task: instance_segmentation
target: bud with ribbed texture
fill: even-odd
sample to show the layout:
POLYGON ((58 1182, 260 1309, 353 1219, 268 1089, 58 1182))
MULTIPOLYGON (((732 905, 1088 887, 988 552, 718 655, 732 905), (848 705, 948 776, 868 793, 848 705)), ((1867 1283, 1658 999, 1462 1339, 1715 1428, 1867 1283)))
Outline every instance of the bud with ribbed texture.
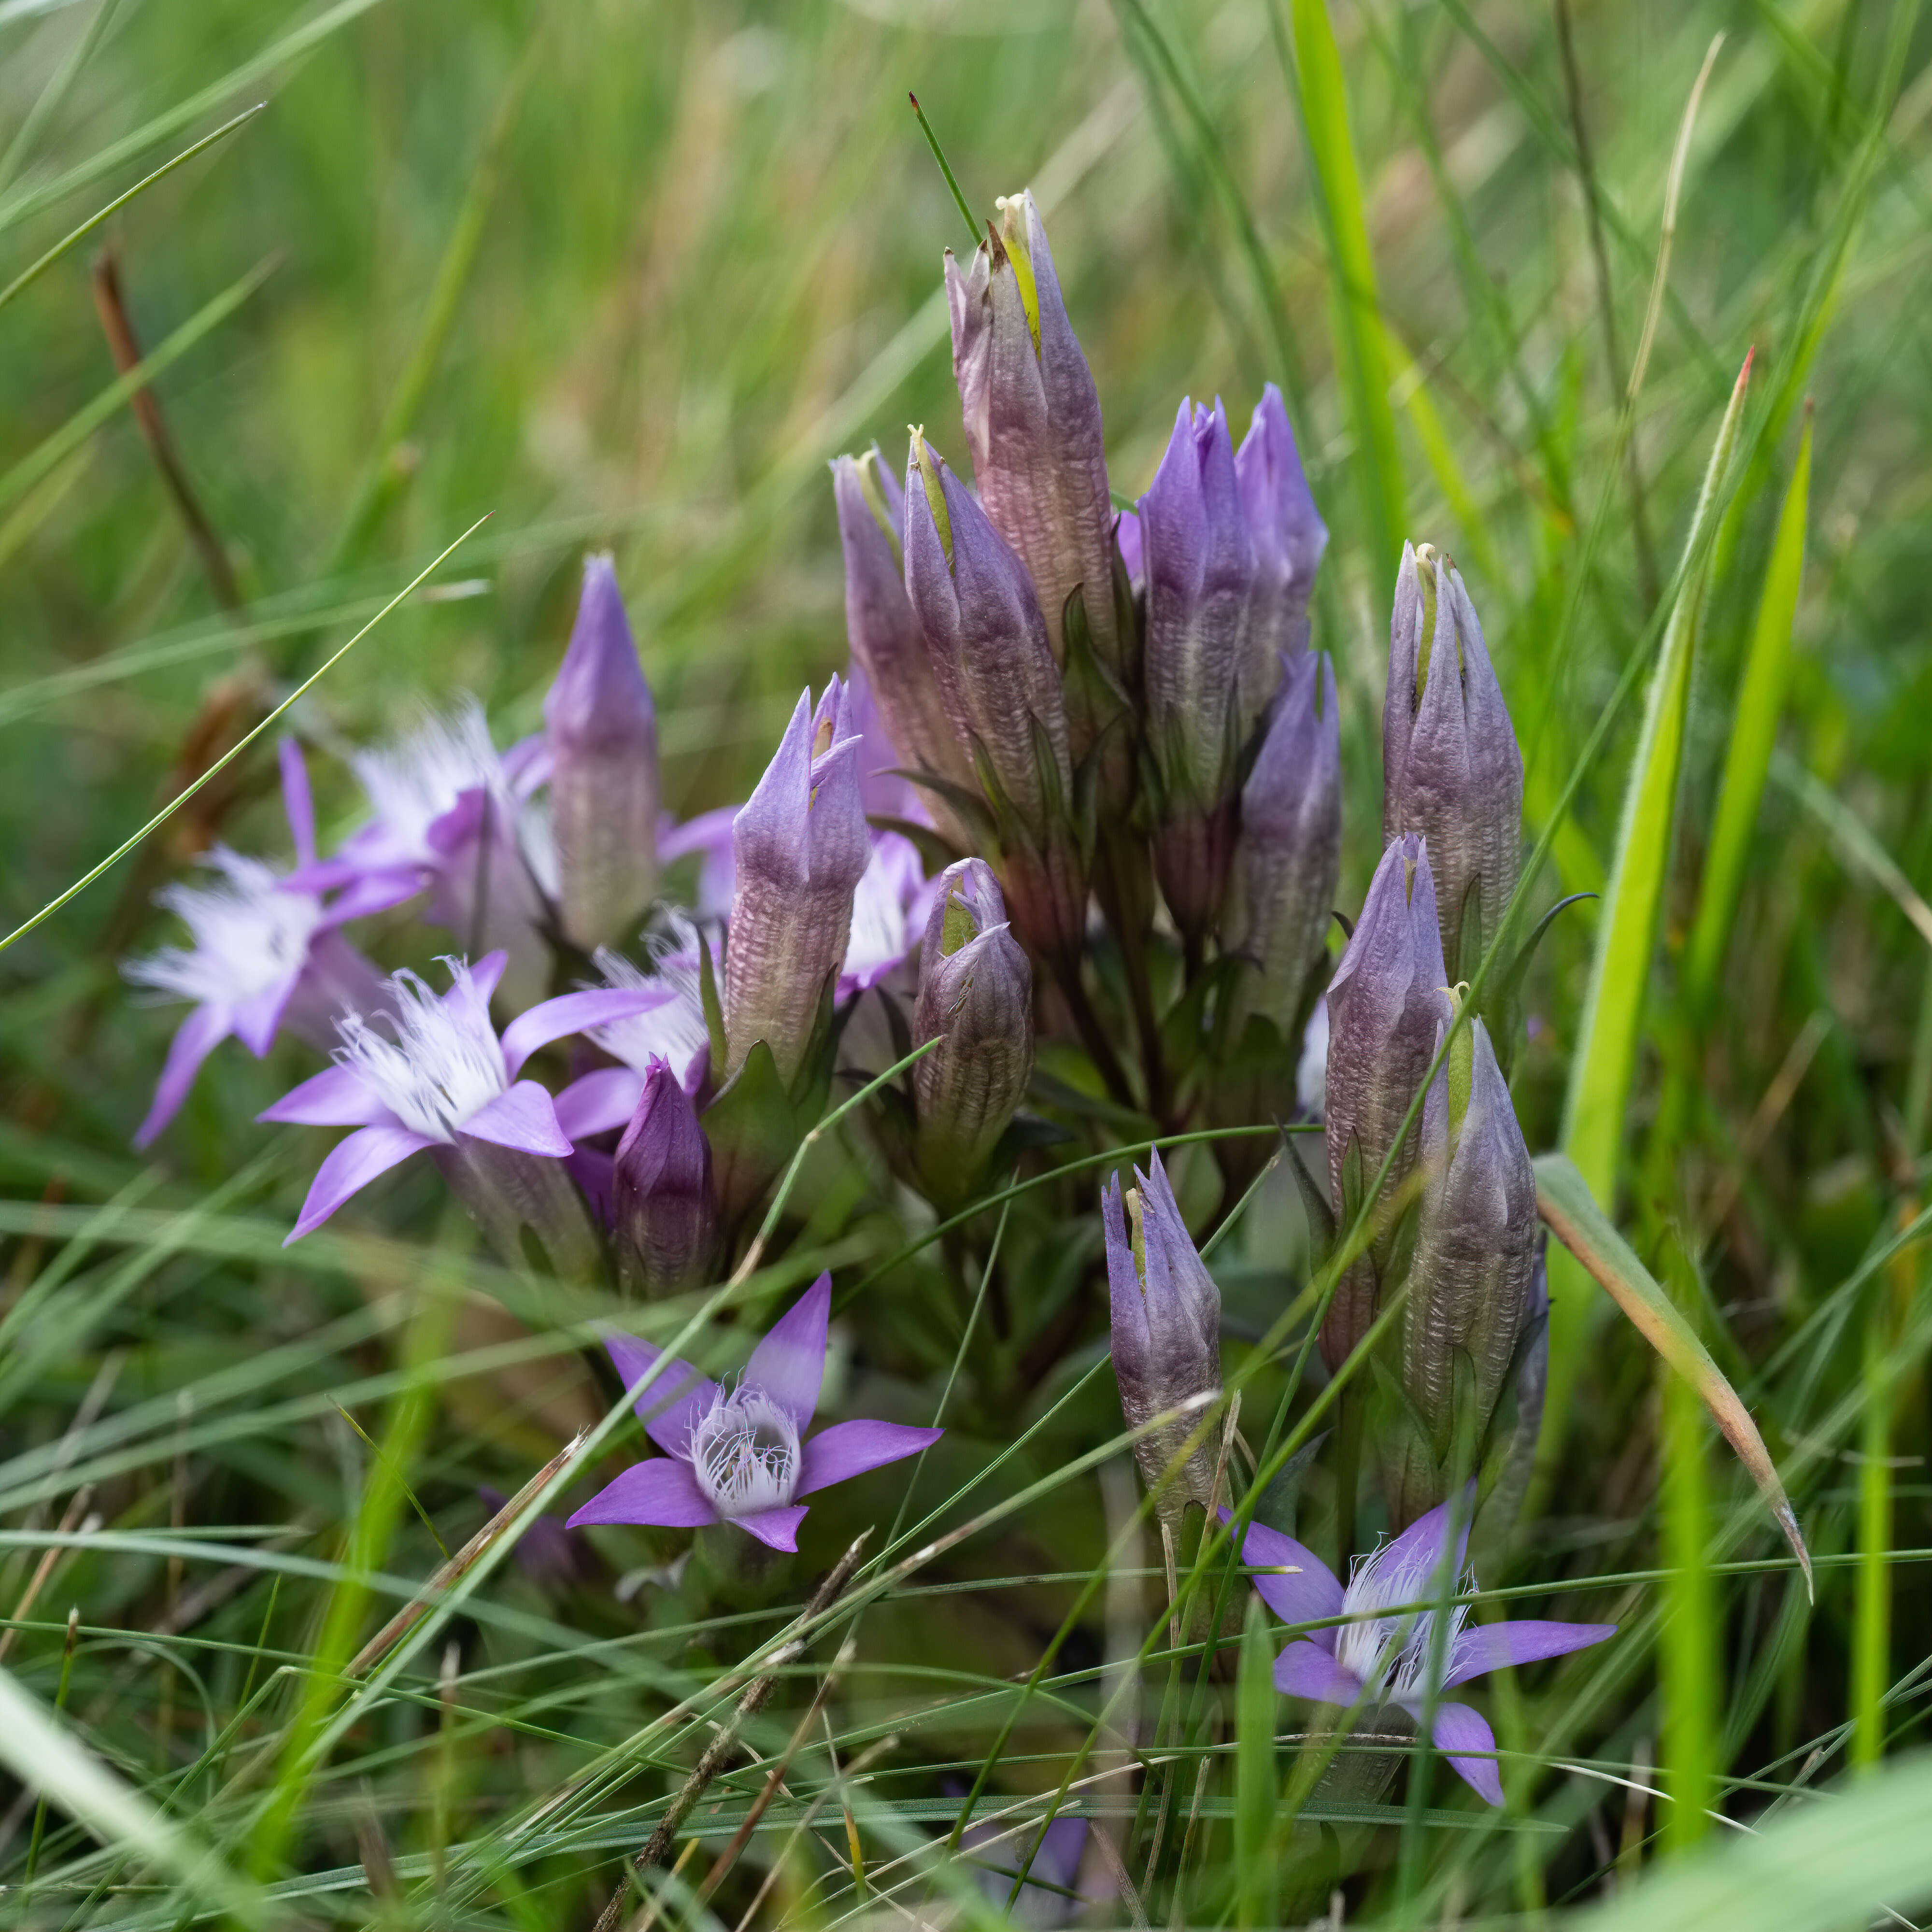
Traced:
POLYGON ((1409 832, 1426 836, 1436 874, 1441 946, 1450 980, 1472 978, 1496 932, 1520 872, 1522 761, 1474 610, 1453 563, 1427 544, 1406 547, 1394 599, 1384 724, 1385 843, 1409 832))
POLYGON ((1084 894, 1070 817, 1072 781, 1062 685, 1028 572, 970 493, 915 429, 908 470, 905 538, 906 590, 925 632, 936 680, 957 736, 968 752, 992 813, 1006 896, 1022 935, 1030 948, 1064 962, 1077 958, 1083 937, 1084 894))
POLYGON ((736 881, 724 962, 724 1014, 728 1045, 727 1077, 736 1074, 758 1041, 768 1044, 780 1079, 789 1087, 800 1070, 817 1028, 822 1001, 835 982, 848 944, 854 890, 871 858, 872 841, 862 806, 856 755, 860 742, 847 730, 842 685, 835 676, 814 714, 808 691, 802 695, 774 758, 732 826, 736 881))
POLYGON ((948 1204, 965 1197, 1024 1097, 1034 1064, 1031 971, 1025 954, 1011 934, 998 883, 984 861, 970 858, 946 868, 925 932, 914 1022, 914 1044, 940 1041, 914 1069, 916 1113, 916 1163, 928 1197, 948 1204))
POLYGON ((1328 531, 1314 504, 1279 389, 1269 382, 1254 412, 1250 428, 1234 457, 1237 478, 1255 554, 1256 568, 1250 621, 1252 649, 1264 662, 1270 654, 1297 654, 1306 648, 1309 632, 1308 610, 1316 573, 1328 542, 1328 531))
MULTIPOLYGON (((905 502, 899 481, 885 468, 875 448, 858 457, 842 456, 831 465, 845 569, 847 631, 854 661, 865 673, 880 718, 902 765, 970 790, 975 784, 970 761, 953 729, 929 661, 925 636, 906 593, 903 554, 905 502)), ((970 843, 952 808, 940 794, 921 788, 920 804, 941 833, 962 847, 970 843)))
POLYGON ((620 1286, 627 1294, 667 1296, 702 1283, 708 1274, 717 1237, 717 1217, 711 1149, 689 1096, 666 1060, 653 1056, 646 1070, 642 1092, 617 1149, 611 1184, 614 1244, 620 1286))
POLYGON ((646 908, 656 890, 658 868, 656 840, 660 806, 657 740, 654 708, 608 556, 594 556, 586 560, 580 606, 569 645, 544 707, 552 766, 550 790, 561 924, 566 938, 584 949, 616 942, 628 934, 646 908))
POLYGON ((1336 682, 1330 660, 1305 652, 1286 663, 1265 736, 1241 794, 1240 823, 1229 908, 1222 921, 1224 943, 1252 963, 1236 992, 1238 1013, 1258 1013, 1272 1022, 1285 1042, 1294 1042, 1312 976, 1322 956, 1340 874, 1342 824, 1340 730, 1336 682))
POLYGON ((1220 1294, 1187 1232, 1156 1151, 1148 1174, 1136 1170, 1137 1187, 1123 1197, 1118 1176, 1102 1186, 1102 1208, 1110 1291, 1112 1352, 1124 1418, 1131 1429, 1140 1429, 1154 1416, 1190 1404, 1186 1413, 1137 1437, 1133 1453, 1165 1528, 1172 1528, 1190 1502, 1211 1508, 1214 1460, 1210 1432, 1201 1429, 1206 1408, 1220 1394, 1220 1294), (1183 1456, 1190 1437, 1198 1436, 1196 1446, 1183 1456))
POLYGON ((1046 236, 1030 191, 999 200, 1000 228, 992 230, 964 272, 948 250, 945 266, 956 373, 976 483, 987 515, 1022 560, 1036 586, 1054 656, 1064 664, 1064 612, 1070 593, 1081 588, 1092 648, 1102 665, 1118 674, 1121 654, 1112 593, 1112 522, 1098 392, 1066 312, 1046 236))
MULTIPOLYGON (((1342 1231, 1351 1226, 1428 1070, 1445 1004, 1445 983, 1429 854, 1424 841, 1412 834, 1388 847, 1371 884, 1358 923, 1327 990, 1330 1029, 1326 1066, 1326 1130, 1332 1203, 1342 1231)), ((1321 1336, 1324 1359, 1335 1368, 1359 1341, 1375 1317, 1382 1270, 1389 1259, 1393 1232, 1387 1229, 1348 1271, 1331 1304, 1321 1336)), ((1400 1185, 1414 1162, 1415 1135, 1412 1130, 1390 1169, 1383 1198, 1400 1185)))
POLYGON ((1250 608, 1257 566, 1226 419, 1220 404, 1198 410, 1184 400, 1165 455, 1138 511, 1148 608, 1144 675, 1146 739, 1158 778, 1156 858, 1163 892, 1178 926, 1197 941, 1210 928, 1224 896, 1234 830, 1234 786, 1240 748, 1275 687, 1280 658, 1252 650, 1250 608))
MULTIPOLYGON (((1504 1388, 1528 1308, 1539 1234, 1534 1171, 1506 1085, 1483 1022, 1474 1018, 1455 1037, 1424 1103, 1419 1157, 1421 1183, 1416 1244, 1401 1321, 1401 1382, 1409 1406, 1430 1434, 1424 1444, 1406 1418, 1393 1430, 1383 1459, 1393 1526, 1400 1528, 1443 1501, 1457 1480, 1452 1439, 1460 1423, 1467 1431, 1468 1475, 1479 1456, 1504 1388)), ((1455 998, 1438 1028, 1436 1051, 1453 1020, 1455 998)))

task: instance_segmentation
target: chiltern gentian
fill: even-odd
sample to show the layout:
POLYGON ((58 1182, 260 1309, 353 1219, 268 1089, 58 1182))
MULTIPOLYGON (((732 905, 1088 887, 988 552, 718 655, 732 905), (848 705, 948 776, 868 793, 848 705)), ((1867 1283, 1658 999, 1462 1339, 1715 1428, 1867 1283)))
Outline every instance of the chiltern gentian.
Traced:
MULTIPOLYGON (((300 1084, 257 1116, 262 1120, 358 1128, 324 1159, 288 1241, 313 1231, 362 1186, 418 1150, 460 1150, 466 1142, 479 1142, 552 1162, 572 1153, 570 1089, 556 1100, 536 1082, 516 1078, 529 1052, 554 1034, 544 1005, 520 1016, 499 1040, 488 1007, 506 962, 500 951, 470 966, 460 959, 447 959, 453 983, 439 999, 415 973, 399 972, 384 988, 393 1039, 358 1014, 343 1018, 336 1064, 300 1084)), ((599 999, 608 1018, 641 1009, 651 994, 611 992, 568 1000, 599 999)), ((575 1008, 577 1027, 590 1023, 586 1011, 575 1008)))
MULTIPOLYGON (((1318 1556, 1292 1539, 1258 1523, 1248 1526, 1242 1551, 1258 1592, 1270 1609, 1292 1626, 1335 1618, 1352 1618, 1292 1642, 1276 1660, 1274 1682, 1281 1693, 1340 1707, 1392 1703, 1420 1722, 1428 1700, 1433 1610, 1416 1609, 1441 1594, 1451 1509, 1445 1502, 1352 1565, 1346 1589, 1318 1556)), ((1524 1620, 1466 1628, 1467 1604, 1451 1607, 1438 1694, 1493 1670, 1568 1654, 1608 1639, 1616 1625, 1524 1620)), ((1432 1740, 1458 1774, 1490 1804, 1504 1802, 1495 1757, 1496 1742, 1488 1724, 1473 1708, 1454 1702, 1436 1702, 1432 1740)), ((1466 1520, 1457 1529, 1452 1566, 1465 1594, 1474 1583, 1462 1573, 1468 1533, 1466 1520)))
POLYGON ((1272 382, 1265 386, 1249 430, 1234 457, 1237 477, 1256 557, 1256 571, 1250 616, 1252 652, 1264 659, 1268 653, 1298 654, 1308 643, 1308 607, 1328 534, 1312 500, 1279 389, 1272 382))
POLYGON ((1418 550, 1406 544, 1394 604, 1384 726, 1385 844, 1411 832, 1426 837, 1436 877, 1438 924, 1450 982, 1474 979, 1484 950, 1496 937, 1520 873, 1523 775, 1521 756, 1474 608, 1452 563, 1426 543, 1418 550))
POLYGON ((544 705, 550 770, 551 824, 556 850, 560 923, 566 937, 584 950, 614 942, 628 932, 650 902, 656 886, 659 782, 655 712, 609 556, 586 559, 580 602, 568 647, 544 705))
POLYGON ((1156 1151, 1148 1174, 1135 1169, 1137 1186, 1123 1199, 1118 1176, 1109 1177, 1101 1196, 1110 1292, 1112 1352, 1124 1418, 1137 1435, 1133 1454, 1165 1528, 1172 1531, 1188 1503, 1211 1504, 1215 1454, 1202 1422, 1207 1402, 1220 1394, 1220 1292, 1189 1237, 1156 1151), (1144 1426, 1154 1417, 1186 1405, 1187 1412, 1149 1430, 1144 1426), (1191 1436, 1198 1439, 1178 1467, 1191 1436))
POLYGON ((122 975, 134 985, 196 1004, 174 1036, 148 1112, 134 1138, 137 1148, 148 1146, 177 1112, 208 1052, 232 1034, 259 1060, 284 1026, 325 1052, 334 1042, 335 1016, 346 1012, 374 1012, 383 996, 381 976, 338 930, 346 920, 394 905, 418 890, 412 874, 379 874, 352 881, 332 903, 326 903, 322 888, 301 882, 315 860, 314 813, 302 754, 292 740, 280 747, 284 800, 298 867, 295 874, 280 874, 260 860, 217 846, 205 862, 222 876, 220 884, 204 887, 169 885, 156 899, 187 925, 193 943, 124 962, 122 975))
MULTIPOLYGON (((1328 986, 1325 1107, 1331 1198, 1338 1224, 1346 1229, 1390 1149, 1432 1058, 1448 996, 1429 855, 1424 840, 1407 834, 1388 847, 1374 875, 1357 926, 1328 986)), ((1394 1230, 1385 1228, 1343 1278, 1324 1322, 1320 1340, 1330 1369, 1338 1367, 1375 1318, 1381 1273, 1391 1249, 1394 1230)), ((1381 1198, 1394 1193, 1414 1162, 1414 1130, 1402 1139, 1381 1198)))
POLYGON ((620 1282, 627 1292, 668 1296, 703 1280, 717 1238, 717 1212, 710 1148, 687 1091, 664 1060, 654 1058, 646 1067, 636 1108, 616 1150, 612 1180, 612 1222, 620 1282))
POLYGON ((724 964, 724 1009, 728 1056, 724 1078, 734 1075, 760 1040, 769 1046, 780 1079, 789 1086, 800 1070, 814 1034, 822 1001, 832 989, 848 948, 854 892, 872 858, 872 841, 861 803, 856 757, 860 740, 848 730, 840 680, 832 678, 814 714, 808 692, 802 695, 775 757, 733 825, 736 889, 724 964))
MULTIPOLYGON (((943 1431, 864 1419, 838 1423, 807 1438, 823 1384, 830 1300, 830 1276, 824 1274, 756 1346, 736 1385, 724 1388, 674 1358, 634 1402, 637 1414, 664 1456, 632 1466, 568 1520, 570 1527, 610 1522, 686 1528, 731 1522, 774 1549, 790 1552, 806 1508, 796 1499, 915 1453, 938 1440, 943 1431)), ((627 1387, 634 1387, 663 1353, 650 1343, 612 1335, 605 1344, 627 1387)))
POLYGON ((997 881, 984 861, 969 858, 946 868, 924 933, 914 1022, 914 1045, 940 1042, 913 1070, 917 1118, 915 1158, 929 1197, 948 1202, 965 1197, 1024 1096, 1034 1064, 1031 972, 1026 956, 1011 934, 997 881))
POLYGON ((1112 588, 1112 513, 1097 389, 1067 316, 1043 227, 1030 191, 999 200, 1000 228, 989 232, 964 274, 947 250, 944 273, 951 317, 954 367, 976 484, 988 518, 1023 562, 1034 586, 1055 659, 1064 662, 1064 612, 1070 593, 1080 588, 1095 653, 1103 666, 1118 673, 1120 655, 1112 588))

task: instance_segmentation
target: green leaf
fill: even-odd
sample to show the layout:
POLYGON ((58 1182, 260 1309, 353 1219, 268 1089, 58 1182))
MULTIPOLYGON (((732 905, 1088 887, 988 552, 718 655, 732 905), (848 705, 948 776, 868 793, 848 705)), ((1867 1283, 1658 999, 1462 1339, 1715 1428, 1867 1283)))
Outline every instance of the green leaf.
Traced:
POLYGON ((727 1215, 741 1214, 754 1204, 789 1161, 803 1136, 768 1044, 761 1040, 754 1045, 738 1072, 715 1098, 701 1119, 713 1150, 718 1199, 727 1215))
MULTIPOLYGON (((1708 576, 1708 536, 1723 506, 1724 484, 1741 424, 1750 360, 1748 356, 1718 430, 1685 545, 1686 556, 1704 556, 1705 566, 1686 575, 1652 670, 1641 732, 1626 789, 1621 826, 1583 1012, 1579 1021, 1562 1134, 1562 1148, 1597 1198, 1614 1202, 1640 1030, 1653 963, 1659 917, 1674 843, 1675 820, 1699 613, 1708 576)), ((1583 1347, 1594 1303, 1579 1276, 1552 1272, 1552 1408, 1558 1418, 1583 1347)))
POLYGON ((1273 1680, 1274 1647, 1268 1616, 1258 1595, 1250 1593, 1241 1640, 1237 1686, 1234 1833, 1238 1925, 1244 1928, 1274 1924, 1274 1866, 1269 1852, 1269 1835, 1279 1795, 1274 1736, 1277 1697, 1273 1680))
POLYGON ((1384 615, 1400 562, 1404 522, 1404 496, 1380 306, 1341 66, 1325 0, 1291 0, 1296 88, 1317 193, 1315 196, 1334 276, 1334 315, 1337 363, 1344 376, 1360 453, 1357 464, 1374 596, 1384 615))
POLYGON ((1792 476, 1784 500, 1736 704, 1695 924, 1685 964, 1686 1003, 1694 1016, 1706 1012, 1723 962, 1735 913, 1746 857, 1757 817, 1790 679, 1792 630, 1804 557, 1813 433, 1808 412, 1792 476))
POLYGON ((1742 1402, 1682 1314, 1604 1214, 1578 1168, 1564 1154, 1550 1152, 1535 1160, 1538 1213, 1560 1241, 1613 1299, 1666 1363, 1697 1391, 1755 1482, 1804 1570, 1808 1590, 1811 1584, 1811 1562, 1801 1529, 1757 1427, 1742 1402))

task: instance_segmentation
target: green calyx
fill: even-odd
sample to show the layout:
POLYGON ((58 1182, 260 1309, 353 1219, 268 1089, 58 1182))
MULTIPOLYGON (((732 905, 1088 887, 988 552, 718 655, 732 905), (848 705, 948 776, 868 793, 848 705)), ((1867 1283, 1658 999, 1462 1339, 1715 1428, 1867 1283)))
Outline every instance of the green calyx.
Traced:
POLYGON ((922 426, 910 426, 912 452, 950 570, 953 566, 953 545, 948 513, 937 466, 925 440, 922 426))
MULTIPOLYGON (((1452 1159, 1468 1112, 1473 1082, 1474 1022, 1454 1032, 1444 1065, 1448 1106, 1448 1138, 1452 1159)), ((1468 982, 1444 990, 1451 1004, 1451 1024, 1460 1013, 1468 992, 1468 982)))

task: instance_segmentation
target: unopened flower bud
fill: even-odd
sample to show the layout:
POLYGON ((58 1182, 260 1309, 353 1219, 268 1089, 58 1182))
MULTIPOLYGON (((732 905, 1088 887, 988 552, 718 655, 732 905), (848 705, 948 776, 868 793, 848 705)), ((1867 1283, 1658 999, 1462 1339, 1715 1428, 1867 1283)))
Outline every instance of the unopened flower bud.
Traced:
POLYGON ((758 1041, 769 1046, 780 1078, 788 1087, 801 1070, 816 1030, 821 1005, 844 961, 850 935, 854 892, 871 858, 871 838, 862 811, 856 759, 858 740, 846 733, 842 687, 835 676, 814 715, 808 692, 802 695, 774 758, 732 826, 736 882, 726 952, 724 1007, 728 1047, 727 1078, 736 1074, 758 1041))
POLYGON ((1098 393, 1067 316, 1043 227, 1030 191, 999 200, 1000 222, 963 272, 948 250, 945 272, 952 327, 954 364, 976 482, 988 517, 1021 558, 1035 586, 1055 658, 1064 663, 1064 610, 1072 592, 1081 589, 1092 646, 1102 665, 1118 672, 1120 652, 1112 592, 1112 523, 1098 393))
MULTIPOLYGON (((975 784, 970 760, 954 730, 935 681, 923 632, 907 596, 903 560, 904 494, 898 480, 886 470, 874 448, 859 457, 841 456, 831 465, 845 569, 847 626, 854 662, 865 674, 884 728, 902 764, 970 790, 975 784)), ((920 804, 942 833, 962 847, 969 843, 950 805, 938 793, 920 790, 920 804)))
POLYGON ((618 940, 628 933, 650 902, 656 886, 659 781, 655 711, 608 556, 586 559, 580 602, 571 641, 544 707, 552 766, 550 790, 561 925, 567 938, 586 950, 618 940))
MULTIPOLYGON (((1387 848, 1371 884, 1360 919, 1328 988, 1329 1033, 1326 1068, 1326 1130, 1332 1199, 1339 1225, 1346 1233, 1392 1148, 1397 1151, 1379 1201, 1394 1192, 1414 1163, 1415 1137, 1413 1130, 1397 1144, 1397 1132, 1428 1070, 1444 1008, 1445 983, 1429 854, 1422 838, 1406 834, 1387 848)), ((1324 1354, 1332 1369, 1340 1365, 1374 1319, 1381 1270, 1390 1250, 1393 1233, 1386 1228, 1349 1270, 1332 1302, 1321 1334, 1324 1354)))
POLYGON ((940 1043, 914 1068, 918 1126, 914 1156, 930 1197, 949 1202, 964 1198, 1024 1096, 1034 1064, 1031 971, 1025 954, 1011 934, 998 883, 984 861, 969 858, 944 872, 922 944, 914 1026, 915 1045, 937 1039, 940 1043))
MULTIPOLYGON (((1534 1169, 1484 1024, 1474 1018, 1456 1036, 1424 1103, 1420 1149, 1421 1190, 1415 1249, 1402 1319, 1401 1380, 1410 1406, 1430 1433, 1426 1456, 1405 1428, 1397 1456, 1385 1459, 1393 1523, 1399 1529, 1444 1499, 1455 1478, 1451 1440, 1460 1421, 1467 1425, 1471 1461, 1479 1456, 1502 1393, 1528 1307, 1537 1258, 1538 1227, 1534 1169), (1467 1362, 1459 1396, 1458 1358, 1467 1362), (1470 1408, 1466 1418, 1457 1417, 1458 1401, 1470 1408)), ((1438 1024, 1436 1051, 1454 1014, 1438 1024)))
POLYGON ((1305 652, 1287 662, 1262 746, 1241 794, 1240 824, 1228 913, 1222 922, 1225 943, 1252 964, 1237 993, 1238 1012, 1258 1013, 1272 1022, 1285 1043, 1294 1040, 1311 976, 1322 956, 1340 873, 1341 832, 1340 746, 1336 681, 1330 660, 1305 652))
POLYGON ((1234 826, 1233 790, 1240 748, 1274 689, 1280 659, 1252 650, 1250 611, 1256 564, 1225 413, 1220 404, 1198 410, 1184 400, 1165 455, 1138 511, 1148 603, 1144 669, 1147 742, 1160 782, 1156 856, 1164 896, 1181 930, 1198 940, 1210 928, 1225 892, 1234 826))
POLYGON ((617 1149, 611 1188, 615 1244, 620 1283, 627 1294, 667 1296, 703 1282, 708 1273, 716 1239, 717 1221, 711 1149, 689 1096, 665 1060, 654 1056, 645 1073, 643 1090, 617 1149))
POLYGON ((1306 646, 1309 629, 1308 610, 1316 573, 1328 541, 1328 532, 1312 500, 1278 387, 1269 382, 1254 412, 1251 427, 1235 455, 1236 474, 1257 564, 1250 620, 1252 649, 1264 660, 1276 653, 1297 654, 1306 646))
POLYGON ((1394 604, 1384 716, 1384 842, 1411 832, 1426 837, 1436 874, 1441 947, 1450 981, 1474 977, 1486 947, 1496 938, 1520 871, 1522 766, 1520 751, 1474 608, 1452 563, 1428 545, 1406 546, 1394 604))
POLYGON ((1112 1353, 1124 1418, 1130 1429, 1140 1430, 1154 1417, 1184 1406, 1186 1412, 1136 1436, 1134 1455, 1164 1525, 1174 1526, 1190 1502, 1212 1508, 1214 1460, 1210 1431, 1202 1427, 1207 1409, 1220 1392, 1220 1294, 1188 1234, 1156 1152, 1148 1175, 1135 1170, 1137 1187, 1123 1197, 1118 1176, 1102 1187, 1102 1208, 1110 1290, 1112 1353))
POLYGON ((1084 898, 1069 819, 1072 781, 1063 692, 1037 601, 1025 568, 970 493, 915 429, 908 470, 905 556, 907 592, 925 632, 935 677, 958 741, 966 749, 992 811, 1006 894, 1024 938, 1042 952, 1072 958, 1082 944, 1084 898))

